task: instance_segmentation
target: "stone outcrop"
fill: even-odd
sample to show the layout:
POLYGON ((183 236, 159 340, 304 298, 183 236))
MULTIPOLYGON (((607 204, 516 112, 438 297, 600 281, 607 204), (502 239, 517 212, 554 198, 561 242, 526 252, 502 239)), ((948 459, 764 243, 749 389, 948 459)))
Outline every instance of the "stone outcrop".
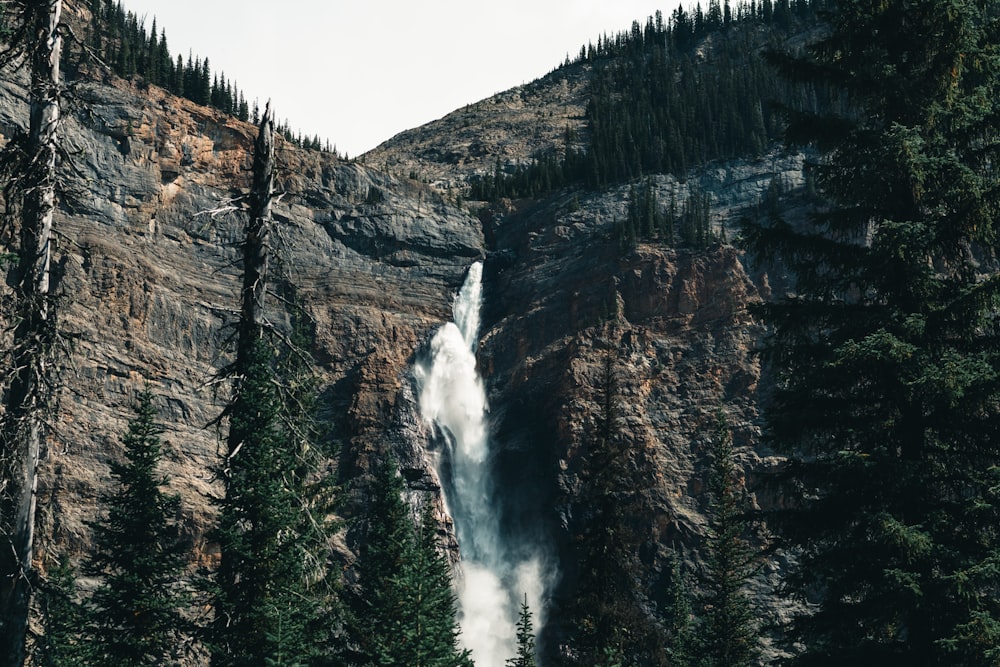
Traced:
POLYGON ((436 121, 401 133, 360 157, 364 164, 397 174, 411 176, 458 196, 472 175, 492 175, 498 164, 504 171, 527 162, 538 152, 564 151, 568 130, 574 148, 583 148, 587 140, 586 110, 589 92, 590 65, 576 64, 562 67, 535 81, 503 92, 455 111, 436 121))

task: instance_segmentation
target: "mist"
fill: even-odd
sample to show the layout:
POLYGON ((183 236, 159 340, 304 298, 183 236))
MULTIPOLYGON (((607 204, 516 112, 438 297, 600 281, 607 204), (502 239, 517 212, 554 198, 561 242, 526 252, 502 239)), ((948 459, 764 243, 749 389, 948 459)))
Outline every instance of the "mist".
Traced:
POLYGON ((544 602, 555 572, 546 562, 544 545, 525 543, 519 537, 501 529, 502 499, 497 494, 492 467, 494 460, 489 434, 489 408, 484 385, 477 368, 476 357, 482 300, 482 262, 471 265, 465 282, 453 303, 454 321, 444 324, 432 338, 429 349, 415 367, 421 415, 431 426, 443 454, 435 459, 447 509, 454 521, 461 559, 455 578, 462 646, 470 650, 477 667, 502 667, 516 652, 516 626, 522 601, 527 597, 536 636, 544 624, 544 602))

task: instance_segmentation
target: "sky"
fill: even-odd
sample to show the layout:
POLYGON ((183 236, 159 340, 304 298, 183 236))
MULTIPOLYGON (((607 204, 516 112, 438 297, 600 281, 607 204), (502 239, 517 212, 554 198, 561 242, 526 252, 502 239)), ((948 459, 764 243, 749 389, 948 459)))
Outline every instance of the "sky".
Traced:
POLYGON ((435 120, 459 108, 544 75, 603 33, 614 34, 660 10, 668 17, 677 4, 640 0, 374 0, 123 0, 125 8, 146 19, 148 29, 156 16, 158 31, 165 28, 170 52, 208 57, 212 73, 222 72, 242 90, 249 102, 271 100, 276 116, 310 137, 316 134, 353 158, 400 132, 435 120))

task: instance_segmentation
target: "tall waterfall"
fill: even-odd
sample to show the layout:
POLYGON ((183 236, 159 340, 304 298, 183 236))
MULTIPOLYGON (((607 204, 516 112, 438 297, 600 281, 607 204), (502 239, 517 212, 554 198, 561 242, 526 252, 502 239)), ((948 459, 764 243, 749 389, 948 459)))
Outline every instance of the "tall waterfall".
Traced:
POLYGON ((461 555, 461 572, 457 578, 461 643, 470 650, 477 667, 502 667, 516 649, 516 623, 520 604, 526 594, 533 612, 536 628, 541 626, 540 606, 544 588, 540 557, 522 557, 525 552, 523 545, 514 545, 502 532, 491 467, 487 400, 482 380, 477 371, 476 352, 482 297, 482 262, 471 266, 465 281, 453 304, 454 321, 443 325, 432 338, 429 355, 415 367, 422 418, 434 426, 435 434, 444 444, 444 451, 438 460, 438 468, 448 509, 454 521, 461 555))

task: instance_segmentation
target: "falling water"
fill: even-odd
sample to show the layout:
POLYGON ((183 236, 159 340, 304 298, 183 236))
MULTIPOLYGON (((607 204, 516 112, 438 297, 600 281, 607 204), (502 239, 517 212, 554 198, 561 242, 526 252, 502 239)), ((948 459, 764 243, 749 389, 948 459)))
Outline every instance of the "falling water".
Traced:
POLYGON ((443 325, 432 338, 428 357, 416 366, 421 414, 434 428, 446 447, 437 469, 443 485, 446 503, 454 521, 462 559, 458 587, 459 618, 462 644, 470 650, 477 667, 502 667, 516 649, 515 625, 520 602, 526 594, 534 613, 536 628, 540 625, 539 609, 544 587, 540 558, 520 558, 524 550, 508 543, 501 530, 490 465, 490 447, 487 422, 488 406, 482 380, 478 373, 475 354, 477 345, 482 295, 482 263, 474 263, 453 305, 454 321, 443 325))

